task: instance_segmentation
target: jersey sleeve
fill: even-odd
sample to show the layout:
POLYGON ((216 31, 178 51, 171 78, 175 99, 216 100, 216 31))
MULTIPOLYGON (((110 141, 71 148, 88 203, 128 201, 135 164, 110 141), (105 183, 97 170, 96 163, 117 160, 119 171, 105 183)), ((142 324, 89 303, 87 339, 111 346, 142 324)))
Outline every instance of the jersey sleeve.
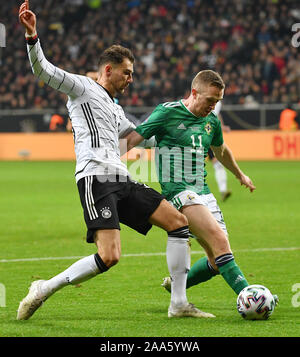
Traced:
POLYGON ((119 139, 121 139, 128 135, 131 132, 136 128, 135 124, 130 121, 130 120, 126 118, 125 113, 123 116, 122 114, 118 127, 118 131, 119 139))
POLYGON ((220 120, 218 119, 216 119, 216 126, 213 138, 211 144, 213 146, 221 146, 223 143, 224 142, 223 137, 222 129, 220 120))
POLYGON ((83 81, 84 76, 69 73, 55 66, 47 60, 45 56, 41 47, 39 39, 33 44, 27 43, 27 50, 29 59, 33 73, 35 76, 53 88, 71 97, 75 98, 84 94, 85 89, 84 80, 83 81))
POLYGON ((144 137, 146 139, 148 139, 160 133, 162 133, 164 126, 164 125, 166 118, 166 113, 163 106, 159 105, 146 120, 135 129, 137 133, 144 137))

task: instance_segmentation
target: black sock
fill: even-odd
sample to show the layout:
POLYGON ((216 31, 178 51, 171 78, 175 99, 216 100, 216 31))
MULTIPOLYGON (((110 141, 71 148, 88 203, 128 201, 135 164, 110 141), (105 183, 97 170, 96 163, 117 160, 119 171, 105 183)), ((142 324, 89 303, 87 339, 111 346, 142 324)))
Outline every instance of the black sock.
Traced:
POLYGON ((101 273, 102 273, 108 270, 109 269, 105 264, 97 252, 96 254, 94 254, 95 261, 97 266, 101 273))

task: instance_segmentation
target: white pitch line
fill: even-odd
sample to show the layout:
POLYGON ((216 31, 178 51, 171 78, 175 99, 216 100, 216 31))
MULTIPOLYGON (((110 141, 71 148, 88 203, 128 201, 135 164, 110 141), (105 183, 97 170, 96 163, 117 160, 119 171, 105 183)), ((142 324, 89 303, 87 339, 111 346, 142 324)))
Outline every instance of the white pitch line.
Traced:
MULTIPOLYGON (((0 263, 4 263, 25 262, 41 261, 60 260, 71 260, 80 259, 84 257, 85 256, 66 256, 64 257, 43 257, 31 258, 9 259, 4 259, 0 260, 0 263)), ((257 252, 266 252, 287 251, 291 251, 300 250, 300 247, 276 247, 274 248, 268 248, 246 249, 242 249, 234 251, 234 252, 241 253, 248 252, 246 253, 257 252)), ((123 257, 136 257, 163 256, 167 253, 163 252, 158 252, 156 253, 141 253, 125 254, 121 256, 123 257)), ((204 255, 204 251, 191 251, 191 254, 200 254, 204 255)))

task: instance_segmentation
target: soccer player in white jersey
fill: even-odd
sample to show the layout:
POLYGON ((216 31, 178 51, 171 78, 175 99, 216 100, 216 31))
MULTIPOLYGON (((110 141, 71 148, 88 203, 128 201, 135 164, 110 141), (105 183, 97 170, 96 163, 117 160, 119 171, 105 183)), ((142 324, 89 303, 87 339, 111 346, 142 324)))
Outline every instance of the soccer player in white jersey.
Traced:
MULTIPOLYGON (((232 194, 231 190, 228 189, 227 180, 227 174, 226 170, 222 164, 217 160, 212 150, 210 148, 208 151, 208 157, 209 159, 212 163, 214 169, 216 182, 221 196, 222 201, 226 201, 231 195, 232 194)), ((220 112, 222 105, 220 100, 216 105, 213 111, 218 117, 221 123, 223 133, 224 132, 228 132, 230 131, 230 127, 224 124, 222 116, 220 112)))
POLYGON ((168 313, 168 317, 214 317, 214 315, 201 311, 187 301, 186 292, 186 281, 190 263, 188 240, 189 234, 187 218, 168 203, 159 193, 144 185, 131 180, 126 166, 120 161, 119 136, 125 136, 134 127, 126 118, 121 107, 114 102, 113 97, 118 94, 122 94, 132 81, 134 58, 130 50, 118 45, 111 46, 101 54, 99 62, 99 74, 97 82, 85 76, 71 74, 51 64, 44 56, 36 30, 36 15, 29 9, 28 0, 21 5, 19 12, 19 20, 26 30, 25 34, 29 59, 34 75, 50 86, 68 96, 67 106, 74 136, 76 159, 76 178, 87 229, 87 242, 97 244, 97 253, 81 259, 59 274, 48 280, 39 280, 32 283, 28 295, 20 302, 17 319, 22 320, 30 318, 46 299, 58 290, 70 284, 78 284, 106 271, 118 262, 121 254, 120 235, 120 222, 125 224, 143 234, 147 233, 153 224, 168 232, 167 251, 166 250, 168 268, 172 279, 172 293, 168 313), (120 133, 119 127, 124 131, 120 133))

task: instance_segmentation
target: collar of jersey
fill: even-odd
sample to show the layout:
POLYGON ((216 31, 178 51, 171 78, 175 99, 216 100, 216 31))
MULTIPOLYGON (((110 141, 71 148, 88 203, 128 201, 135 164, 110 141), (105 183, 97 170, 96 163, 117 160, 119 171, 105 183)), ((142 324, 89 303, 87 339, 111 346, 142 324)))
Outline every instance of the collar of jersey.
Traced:
POLYGON ((114 103, 114 99, 107 89, 97 82, 94 82, 106 91, 106 92, 109 96, 114 103))
POLYGON ((181 98, 180 102, 184 109, 190 113, 192 115, 193 115, 194 118, 199 119, 204 119, 207 117, 202 117, 200 116, 198 117, 188 109, 182 101, 182 100, 181 98))

